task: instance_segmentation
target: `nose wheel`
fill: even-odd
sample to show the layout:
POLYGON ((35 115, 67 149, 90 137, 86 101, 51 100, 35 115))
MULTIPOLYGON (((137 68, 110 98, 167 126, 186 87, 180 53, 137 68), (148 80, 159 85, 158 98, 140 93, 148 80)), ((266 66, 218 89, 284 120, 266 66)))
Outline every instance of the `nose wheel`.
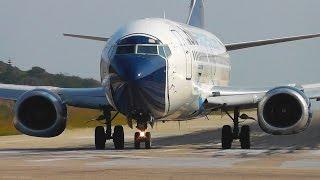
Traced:
POLYGON ((145 149, 151 149, 151 133, 149 132, 143 133, 145 132, 136 132, 134 138, 134 148, 136 149, 140 149, 140 145, 143 141, 145 145, 145 149))
MULTIPOLYGON (((228 125, 223 126, 222 130, 221 141, 222 149, 231 149, 233 141, 239 139, 241 146, 242 149, 249 149, 251 148, 250 133, 250 127, 247 125, 245 125, 241 127, 241 131, 239 133, 239 118, 240 113, 239 109, 236 108, 234 111, 234 117, 233 117, 227 112, 226 112, 228 116, 232 119, 234 124, 233 129, 228 125)), ((245 119, 253 119, 246 115, 244 115, 240 118, 245 119)))

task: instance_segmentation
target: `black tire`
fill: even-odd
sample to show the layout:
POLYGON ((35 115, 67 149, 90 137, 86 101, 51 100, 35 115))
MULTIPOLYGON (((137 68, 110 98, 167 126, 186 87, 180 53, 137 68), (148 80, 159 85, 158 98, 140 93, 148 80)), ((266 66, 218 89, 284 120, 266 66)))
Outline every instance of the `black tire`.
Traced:
POLYGON ((145 145, 145 149, 151 149, 151 133, 150 132, 146 132, 146 138, 145 145))
POLYGON ((140 140, 139 142, 140 133, 138 132, 135 133, 134 142, 134 148, 136 149, 140 149, 140 140))
POLYGON ((113 140, 115 149, 119 150, 124 149, 124 131, 122 126, 115 126, 113 136, 113 140))
POLYGON ((95 147, 97 150, 101 150, 105 149, 106 137, 105 131, 103 126, 99 126, 95 128, 95 147))
POLYGON ((222 145, 222 149, 231 149, 233 139, 233 135, 231 126, 227 125, 225 125, 224 127, 223 125, 222 132, 221 141, 222 145))
POLYGON ((241 127, 240 138, 241 148, 244 149, 250 149, 251 145, 250 138, 250 127, 247 125, 245 125, 241 127))

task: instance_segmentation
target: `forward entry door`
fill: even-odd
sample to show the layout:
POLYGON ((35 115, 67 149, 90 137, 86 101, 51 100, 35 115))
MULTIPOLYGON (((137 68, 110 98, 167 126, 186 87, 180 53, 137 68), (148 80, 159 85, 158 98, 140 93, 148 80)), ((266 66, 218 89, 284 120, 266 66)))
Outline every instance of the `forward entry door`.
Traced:
POLYGON ((188 45, 187 38, 189 38, 185 35, 183 35, 175 30, 171 30, 172 32, 176 37, 179 41, 180 44, 184 51, 185 60, 186 72, 186 78, 187 80, 191 80, 192 78, 192 52, 188 49, 188 45))

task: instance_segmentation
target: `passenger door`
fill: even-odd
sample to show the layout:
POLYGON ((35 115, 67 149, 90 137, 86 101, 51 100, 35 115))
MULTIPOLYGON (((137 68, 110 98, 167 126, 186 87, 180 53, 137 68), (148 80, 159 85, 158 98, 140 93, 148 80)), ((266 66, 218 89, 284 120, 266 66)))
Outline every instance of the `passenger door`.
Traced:
POLYGON ((185 57, 186 73, 186 78, 187 80, 191 80, 192 78, 192 56, 193 56, 192 52, 188 49, 188 44, 189 46, 187 39, 188 37, 182 33, 180 33, 175 30, 171 30, 171 31, 175 36, 178 40, 180 44, 184 51, 185 57))

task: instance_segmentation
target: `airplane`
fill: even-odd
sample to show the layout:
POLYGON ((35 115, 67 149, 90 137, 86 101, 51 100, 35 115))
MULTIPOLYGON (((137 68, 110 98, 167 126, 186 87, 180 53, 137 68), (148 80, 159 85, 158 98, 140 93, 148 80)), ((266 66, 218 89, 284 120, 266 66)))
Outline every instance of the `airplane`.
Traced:
POLYGON ((275 135, 287 135, 299 133, 306 129, 310 124, 313 113, 311 107, 315 99, 320 101, 320 84, 297 85, 293 84, 267 88, 238 88, 229 86, 231 63, 228 53, 232 51, 279 43, 320 37, 320 34, 313 34, 248 42, 232 43, 223 44, 216 36, 204 29, 204 0, 191 0, 189 15, 186 23, 175 22, 164 18, 151 18, 136 20, 119 28, 110 38, 75 34, 64 34, 64 36, 104 42, 106 44, 102 52, 100 64, 101 87, 95 88, 65 88, 41 86, 12 85, 0 84, 0 98, 15 101, 14 112, 14 125, 21 133, 32 136, 48 138, 58 136, 65 130, 68 119, 67 112, 67 106, 102 110, 105 126, 99 126, 95 128, 95 149, 105 149, 107 140, 113 140, 115 149, 124 149, 124 131, 123 126, 112 127, 111 123, 116 118, 110 114, 114 111, 124 114, 131 129, 135 123, 137 130, 134 136, 134 148, 140 149, 142 142, 146 150, 151 148, 151 133, 147 131, 148 126, 152 127, 156 121, 185 121, 205 116, 216 111, 225 112, 233 122, 233 127, 226 125, 222 127, 221 142, 222 149, 230 149, 234 140, 239 140, 242 149, 251 149, 250 128, 247 124, 240 127, 239 119, 253 119, 245 114, 241 114, 242 110, 252 109, 257 110, 257 121, 264 132, 275 135))

